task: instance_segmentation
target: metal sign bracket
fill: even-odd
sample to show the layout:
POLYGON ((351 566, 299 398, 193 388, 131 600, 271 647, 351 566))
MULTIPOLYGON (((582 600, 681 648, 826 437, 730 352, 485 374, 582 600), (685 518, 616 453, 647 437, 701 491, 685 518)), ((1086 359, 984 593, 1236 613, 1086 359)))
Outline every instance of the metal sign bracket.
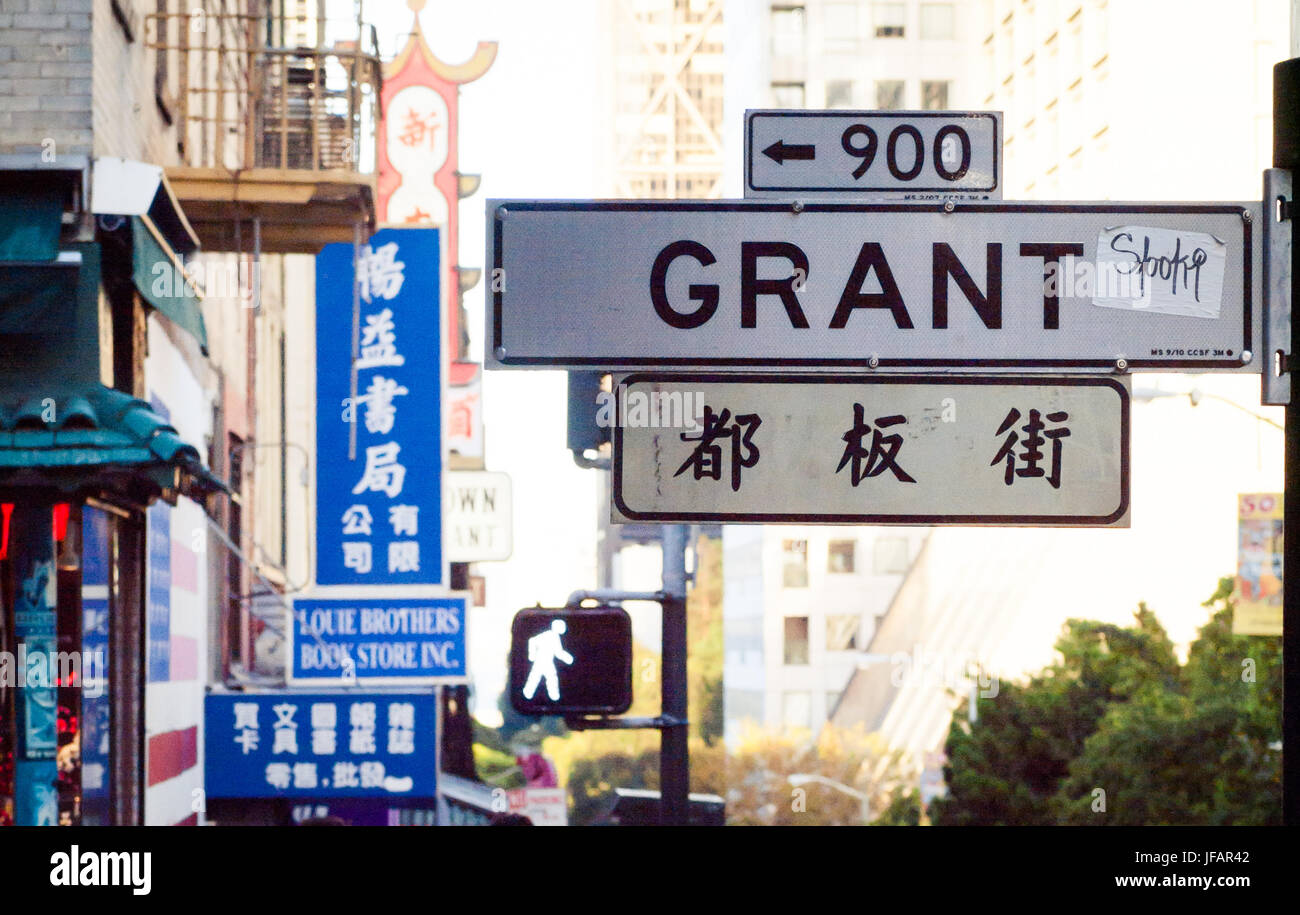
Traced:
POLYGON ((1291 322, 1294 206, 1292 171, 1285 169, 1271 168, 1264 171, 1263 282, 1262 308, 1265 358, 1263 362, 1261 400, 1266 405, 1287 405, 1291 403, 1292 373, 1296 367, 1291 350, 1291 322))

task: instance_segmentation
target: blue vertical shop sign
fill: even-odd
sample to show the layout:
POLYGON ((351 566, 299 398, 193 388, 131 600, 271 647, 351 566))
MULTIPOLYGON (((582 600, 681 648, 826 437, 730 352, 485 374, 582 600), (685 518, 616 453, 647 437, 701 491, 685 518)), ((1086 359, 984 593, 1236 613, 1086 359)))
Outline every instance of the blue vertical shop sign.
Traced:
POLYGON ((442 363, 439 246, 438 229, 384 229, 362 247, 357 267, 360 309, 357 332, 356 399, 352 401, 353 291, 353 246, 333 243, 323 249, 316 262, 316 429, 317 585, 443 585, 444 574, 442 535, 442 363), (355 424, 355 450, 349 457, 351 425, 355 424))
POLYGON ((167 682, 170 678, 170 619, 171 557, 170 523, 172 508, 163 502, 157 502, 147 511, 147 634, 147 682, 167 682))
POLYGON ((11 561, 14 573, 13 608, 13 636, 17 651, 16 678, 14 694, 13 821, 18 826, 58 825, 57 766, 58 731, 57 672, 56 602, 57 598, 55 545, 52 534, 52 506, 46 502, 35 501, 15 506, 10 534, 11 561))
POLYGON ((109 600, 109 518, 107 513, 87 504, 82 509, 82 680, 80 728, 81 784, 82 790, 81 825, 110 825, 112 812, 108 776, 110 765, 109 752, 110 698, 108 694, 109 600))

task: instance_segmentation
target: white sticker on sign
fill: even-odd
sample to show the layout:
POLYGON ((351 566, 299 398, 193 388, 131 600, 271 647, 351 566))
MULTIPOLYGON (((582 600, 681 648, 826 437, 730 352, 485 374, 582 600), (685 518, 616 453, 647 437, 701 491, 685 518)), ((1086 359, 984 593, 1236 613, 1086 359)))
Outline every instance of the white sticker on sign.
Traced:
POLYGON ((1098 236, 1093 304, 1098 306, 1211 319, 1220 318, 1227 249, 1223 241, 1210 234, 1144 226, 1119 226, 1104 229, 1098 236))

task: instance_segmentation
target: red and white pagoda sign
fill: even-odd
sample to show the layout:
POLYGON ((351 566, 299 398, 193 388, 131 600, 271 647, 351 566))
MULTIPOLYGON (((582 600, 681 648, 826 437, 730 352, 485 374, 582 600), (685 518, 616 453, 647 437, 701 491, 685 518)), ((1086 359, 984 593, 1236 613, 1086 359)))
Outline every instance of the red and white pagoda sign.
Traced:
POLYGON ((407 0, 415 15, 411 34, 403 50, 385 66, 381 99, 382 111, 377 148, 378 180, 377 218, 382 226, 436 226, 443 229, 445 264, 442 295, 447 308, 447 357, 450 365, 449 380, 453 386, 469 384, 476 374, 477 365, 464 362, 461 293, 475 284, 481 271, 461 268, 458 262, 458 200, 477 190, 478 177, 459 173, 457 149, 459 86, 481 77, 492 65, 497 52, 496 42, 480 42, 470 60, 455 66, 435 57, 424 38, 418 16, 425 0, 407 0))

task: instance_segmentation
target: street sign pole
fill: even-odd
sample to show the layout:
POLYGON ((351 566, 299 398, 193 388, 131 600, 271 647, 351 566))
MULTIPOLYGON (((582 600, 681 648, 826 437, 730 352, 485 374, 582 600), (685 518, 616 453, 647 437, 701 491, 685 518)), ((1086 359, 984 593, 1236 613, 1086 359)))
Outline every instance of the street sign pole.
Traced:
POLYGON ((662 551, 662 585, 665 596, 662 606, 662 715, 666 720, 661 732, 660 782, 661 786, 661 825, 688 825, 689 791, 686 580, 685 555, 687 526, 677 524, 663 526, 662 551))
MULTIPOLYGON (((1294 402, 1287 404, 1285 418, 1283 628, 1283 816, 1285 825, 1300 825, 1300 767, 1296 764, 1300 751, 1300 405, 1294 402)), ((1274 133, 1273 166, 1294 172, 1300 169, 1300 56, 1277 64, 1274 68, 1274 133)), ((1290 371, 1300 350, 1300 327, 1292 320, 1290 346, 1292 364, 1283 368, 1290 371)), ((1297 301, 1297 272, 1300 262, 1293 245, 1291 269, 1291 301, 1297 301)), ((1294 220, 1294 200, 1290 200, 1282 217, 1294 220)), ((1277 203, 1266 201, 1266 206, 1275 207, 1277 203)))

